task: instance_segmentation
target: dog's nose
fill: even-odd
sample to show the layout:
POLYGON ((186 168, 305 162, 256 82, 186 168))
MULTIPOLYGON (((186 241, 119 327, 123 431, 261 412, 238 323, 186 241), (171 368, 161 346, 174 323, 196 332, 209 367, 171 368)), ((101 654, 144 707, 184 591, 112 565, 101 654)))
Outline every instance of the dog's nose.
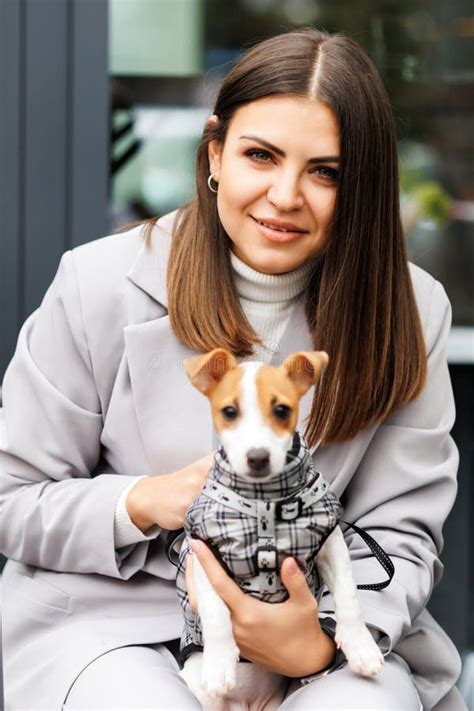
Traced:
POLYGON ((262 470, 266 470, 268 467, 270 459, 269 451, 264 448, 253 448, 248 451, 247 456, 247 462, 250 469, 254 472, 262 472, 262 470))

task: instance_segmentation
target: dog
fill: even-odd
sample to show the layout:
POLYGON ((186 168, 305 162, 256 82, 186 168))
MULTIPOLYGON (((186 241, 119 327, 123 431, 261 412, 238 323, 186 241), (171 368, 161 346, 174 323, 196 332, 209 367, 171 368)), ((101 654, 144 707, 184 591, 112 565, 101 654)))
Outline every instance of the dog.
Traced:
POLYGON ((189 537, 201 538, 209 545, 228 572, 245 592, 269 602, 281 602, 288 596, 278 574, 283 559, 291 554, 304 571, 308 585, 316 596, 324 583, 333 595, 336 619, 335 643, 343 651, 351 671, 367 677, 378 675, 383 667, 383 656, 363 620, 352 575, 349 553, 338 523, 342 509, 338 500, 320 474, 314 470, 308 446, 296 430, 300 398, 316 383, 328 362, 326 352, 297 352, 287 357, 280 367, 249 360, 238 365, 233 355, 225 349, 218 348, 206 354, 187 359, 184 363, 191 384, 209 399, 215 428, 221 443, 203 490, 187 512, 184 525, 187 536, 181 549, 178 567, 177 588, 185 619, 185 627, 181 642, 183 666, 181 675, 205 709, 238 708, 238 700, 252 688, 265 689, 266 709, 279 707, 285 692, 285 678, 254 664, 238 664, 239 652, 233 636, 229 609, 213 589, 197 557, 193 555, 193 578, 197 601, 197 614, 191 607, 186 589, 185 575, 186 557, 190 549, 189 537), (234 698, 234 705, 225 702, 234 698))

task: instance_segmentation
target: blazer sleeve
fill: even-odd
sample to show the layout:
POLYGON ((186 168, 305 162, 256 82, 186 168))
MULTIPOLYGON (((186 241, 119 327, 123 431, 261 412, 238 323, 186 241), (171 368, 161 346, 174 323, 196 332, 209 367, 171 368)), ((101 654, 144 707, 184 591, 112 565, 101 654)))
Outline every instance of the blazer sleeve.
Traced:
MULTIPOLYGON (((433 280, 425 333, 428 361, 428 371, 426 383, 419 397, 396 412, 379 426, 343 498, 345 520, 368 530, 390 556, 394 564, 395 574, 389 586, 381 591, 358 590, 366 624, 380 631, 379 647, 387 654, 409 630, 413 621, 425 607, 435 586, 441 578, 444 569, 439 557, 443 546, 442 527, 453 505, 457 489, 458 451, 450 435, 455 417, 454 399, 447 364, 447 343, 451 322, 451 306, 441 284, 433 280)), ((384 579, 385 574, 360 537, 349 529, 345 533, 353 565, 354 576, 357 584, 374 583, 384 579)), ((333 613, 334 605, 330 594, 326 593, 320 601, 320 613, 333 613)))
POLYGON ((116 550, 114 538, 114 513, 121 493, 137 477, 105 472, 92 476, 100 458, 100 442, 103 420, 84 330, 73 253, 69 251, 62 256, 56 275, 39 308, 28 317, 19 334, 16 350, 5 374, 2 391, 3 401, 0 424, 0 550, 6 557, 31 565, 61 572, 97 573, 126 580, 143 567, 150 540, 143 535, 143 541, 120 551, 116 550))

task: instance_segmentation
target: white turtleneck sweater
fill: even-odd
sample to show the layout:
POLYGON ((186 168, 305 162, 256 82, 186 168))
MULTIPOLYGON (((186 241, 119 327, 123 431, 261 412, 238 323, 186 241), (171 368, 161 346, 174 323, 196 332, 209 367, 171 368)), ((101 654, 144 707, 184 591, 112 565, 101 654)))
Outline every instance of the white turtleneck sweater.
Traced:
POLYGON ((280 341, 296 302, 301 298, 309 280, 312 264, 308 263, 290 272, 279 275, 269 275, 258 272, 243 262, 231 252, 231 261, 233 270, 234 280, 243 310, 254 331, 262 339, 262 344, 257 344, 254 348, 254 355, 244 360, 260 360, 264 362, 270 362, 273 354, 279 350, 280 341))
MULTIPOLYGON (((254 347, 254 355, 242 360, 259 360, 268 363, 279 348, 280 341, 296 302, 301 298, 309 280, 312 264, 308 263, 290 272, 279 275, 267 275, 253 269, 231 253, 231 260, 235 285, 246 317, 257 335, 261 338, 262 342, 254 347)), ((145 535, 132 522, 126 510, 125 502, 129 492, 143 476, 128 484, 116 504, 114 524, 115 548, 117 549, 157 537, 160 531, 159 525, 152 526, 145 535)))

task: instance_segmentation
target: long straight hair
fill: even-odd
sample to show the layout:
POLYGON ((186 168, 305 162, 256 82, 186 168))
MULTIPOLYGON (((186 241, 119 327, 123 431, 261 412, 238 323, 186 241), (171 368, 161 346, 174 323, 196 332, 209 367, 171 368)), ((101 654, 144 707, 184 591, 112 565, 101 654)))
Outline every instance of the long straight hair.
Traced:
MULTIPOLYGON (((419 394, 426 379, 426 351, 408 266, 406 248, 400 220, 398 163, 395 126, 391 105, 376 68, 359 45, 346 36, 306 28, 273 37, 254 46, 235 65, 223 82, 213 112, 220 121, 205 127, 196 157, 196 197, 180 209, 174 228, 168 270, 169 319, 177 338, 200 353, 223 346, 238 356, 250 356, 259 340, 243 312, 233 281, 230 258, 230 241, 219 219, 216 197, 207 186, 209 172, 208 143, 215 138, 223 145, 233 114, 243 105, 267 96, 289 95, 325 102, 333 109, 340 128, 341 165, 333 218, 323 253, 317 261, 305 293, 305 313, 315 349, 329 352, 329 365, 315 391, 305 433, 311 446, 346 440, 383 419, 419 394)), ((146 221, 145 237, 148 242, 156 219, 146 221)))

